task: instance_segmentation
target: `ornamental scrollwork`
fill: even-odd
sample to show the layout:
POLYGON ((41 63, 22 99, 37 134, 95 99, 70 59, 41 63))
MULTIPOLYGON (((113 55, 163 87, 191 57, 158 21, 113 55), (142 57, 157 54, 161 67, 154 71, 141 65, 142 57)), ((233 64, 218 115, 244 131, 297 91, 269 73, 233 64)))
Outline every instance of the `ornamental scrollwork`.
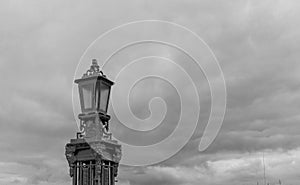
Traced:
POLYGON ((102 71, 100 70, 100 66, 98 64, 96 59, 92 59, 92 66, 91 64, 90 69, 87 70, 86 73, 83 74, 83 78, 85 77, 97 75, 102 75, 100 76, 106 77, 102 71))

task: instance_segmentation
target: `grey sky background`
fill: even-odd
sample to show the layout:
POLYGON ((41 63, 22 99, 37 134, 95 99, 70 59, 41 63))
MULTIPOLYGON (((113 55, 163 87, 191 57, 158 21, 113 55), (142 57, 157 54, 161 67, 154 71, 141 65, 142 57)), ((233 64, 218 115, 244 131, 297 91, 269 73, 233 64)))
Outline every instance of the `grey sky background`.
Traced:
MULTIPOLYGON (((181 152, 170 159, 158 165, 140 168, 131 168, 121 167, 118 184, 127 185, 150 185, 154 184, 191 185, 202 184, 215 185, 250 184, 263 183, 262 153, 265 153, 266 174, 268 182, 277 185, 280 178, 284 185, 300 185, 300 127, 299 123, 300 93, 299 84, 300 75, 299 51, 300 31, 299 16, 300 3, 296 1, 270 0, 258 1, 198 1, 194 0, 138 1, 13 1, 0 1, 0 83, 1 87, 0 106, 0 185, 61 185, 70 184, 67 162, 64 155, 64 145, 74 136, 77 129, 72 109, 72 92, 73 76, 80 57, 91 42, 101 34, 114 27, 127 22, 146 19, 159 19, 173 22, 186 26, 202 37, 216 54, 224 73, 227 87, 227 109, 225 119, 220 133, 212 145, 203 154, 196 151, 202 132, 197 130, 190 141, 181 152)), ((138 88, 132 111, 142 118, 148 115, 145 103, 151 94, 140 95, 138 88)), ((157 91, 152 91, 172 102, 177 97, 176 93, 167 94, 157 91)), ((151 87, 153 82, 141 84, 142 88, 151 87)), ((176 105, 174 109, 170 109, 169 116, 176 115, 176 105)), ((210 103, 204 95, 204 107, 210 103)), ((163 88, 171 88, 164 84, 163 88)), ((155 85, 163 83, 159 81, 155 85)), ((166 132, 170 131, 165 127, 166 132)))

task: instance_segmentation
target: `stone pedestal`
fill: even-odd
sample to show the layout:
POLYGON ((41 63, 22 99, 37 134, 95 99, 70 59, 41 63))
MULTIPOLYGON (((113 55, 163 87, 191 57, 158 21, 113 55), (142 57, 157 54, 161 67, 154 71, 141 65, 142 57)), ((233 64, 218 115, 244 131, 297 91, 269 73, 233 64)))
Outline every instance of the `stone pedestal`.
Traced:
POLYGON ((121 146, 117 142, 113 140, 109 140, 87 141, 81 137, 77 139, 73 139, 66 145, 65 149, 65 154, 69 164, 70 170, 69 168, 70 174, 73 180, 73 185, 114 185, 118 172, 118 168, 119 162, 121 158, 121 146))

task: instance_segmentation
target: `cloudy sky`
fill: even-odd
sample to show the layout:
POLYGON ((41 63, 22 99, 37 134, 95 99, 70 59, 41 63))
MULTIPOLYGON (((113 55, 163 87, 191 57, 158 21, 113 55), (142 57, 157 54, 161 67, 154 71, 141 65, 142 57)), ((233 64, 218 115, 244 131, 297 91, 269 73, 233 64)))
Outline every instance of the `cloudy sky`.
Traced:
MULTIPOLYGON (((285 185, 300 185, 300 127, 299 123, 300 95, 299 83, 300 75, 299 49, 300 37, 299 11, 300 2, 296 1, 271 0, 217 1, 188 0, 184 1, 175 0, 157 1, 138 0, 134 1, 17 1, 0 1, 0 83, 1 87, 0 106, 0 185, 65 185, 71 183, 64 154, 64 146, 75 134, 77 130, 76 120, 73 114, 72 97, 73 78, 79 61, 85 50, 99 35, 112 28, 128 22, 147 19, 156 19, 170 21, 187 27, 195 32, 211 47, 219 62, 225 77, 227 92, 227 107, 223 125, 217 137, 204 153, 197 150, 202 133, 202 127, 198 125, 193 137, 181 151, 171 158, 159 164, 142 167, 121 167, 118 185, 196 185, 200 184, 215 185, 246 185, 263 184, 263 153, 265 157, 266 180, 272 184, 278 184, 279 178, 285 185)), ((138 118, 147 118, 149 112, 147 105, 152 93, 165 99, 168 108, 166 125, 161 127, 158 137, 168 135, 175 125, 170 124, 178 119, 178 95, 170 85, 161 79, 152 79, 141 83, 134 88, 130 97, 132 111, 138 118)), ((141 47, 134 47, 114 58, 111 67, 107 69, 108 76, 114 73, 114 69, 120 65, 118 61, 134 51, 142 55, 145 50, 153 52, 164 51, 165 57, 180 59, 182 65, 189 61, 172 49, 159 46, 145 45, 141 47)), ((207 121, 207 112, 210 108, 210 99, 207 95, 207 83, 202 73, 195 86, 202 89, 200 123, 207 121)), ((151 66, 154 71, 162 70, 169 74, 175 73, 170 66, 151 66)), ((125 137, 121 127, 116 133, 127 142, 134 142, 135 138, 125 137)), ((143 152, 132 157, 144 157, 143 152)), ((88 58, 85 62, 89 66, 88 58)))

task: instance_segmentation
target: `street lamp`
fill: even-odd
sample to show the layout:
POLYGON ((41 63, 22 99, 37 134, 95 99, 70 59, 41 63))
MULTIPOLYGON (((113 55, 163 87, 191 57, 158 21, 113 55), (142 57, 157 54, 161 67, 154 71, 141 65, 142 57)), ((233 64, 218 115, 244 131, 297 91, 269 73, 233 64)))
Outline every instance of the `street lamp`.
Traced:
POLYGON ((82 78, 74 80, 78 85, 81 112, 78 116, 80 120, 80 132, 78 133, 78 137, 92 138, 95 137, 99 138, 103 137, 111 137, 111 133, 108 132, 109 127, 108 122, 110 120, 110 116, 107 113, 108 106, 111 87, 114 83, 106 77, 100 69, 96 59, 92 59, 92 64, 88 70, 83 74, 82 78))
POLYGON ((76 79, 75 81, 78 85, 79 91, 79 95, 81 107, 81 110, 83 114, 95 113, 100 113, 104 115, 106 115, 108 106, 111 87, 114 83, 108 79, 106 77, 103 73, 104 72, 100 71, 99 66, 97 63, 96 59, 92 59, 92 64, 89 70, 85 73, 81 79, 76 79))
POLYGON ((116 178, 118 173, 118 168, 121 157, 121 146, 117 141, 112 139, 112 135, 109 131, 109 123, 110 117, 107 113, 108 106, 111 87, 114 83, 105 76, 101 70, 95 59, 93 59, 91 67, 87 71, 80 79, 76 79, 75 81, 78 85, 81 113, 77 116, 80 120, 80 132, 77 133, 76 139, 71 139, 69 143, 66 144, 65 153, 69 166, 69 172, 73 182, 72 185, 115 185, 116 178))

